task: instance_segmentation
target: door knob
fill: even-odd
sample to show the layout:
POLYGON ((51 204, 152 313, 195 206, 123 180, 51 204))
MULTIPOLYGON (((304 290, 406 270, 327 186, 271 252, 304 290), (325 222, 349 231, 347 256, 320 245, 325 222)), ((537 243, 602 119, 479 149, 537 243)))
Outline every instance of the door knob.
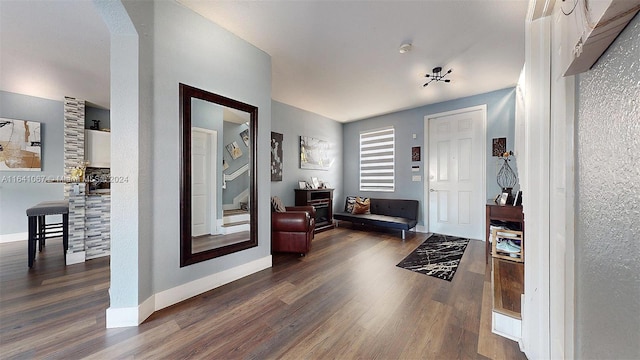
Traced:
POLYGON ((430 189, 428 190, 431 192, 435 192, 438 190, 430 189))

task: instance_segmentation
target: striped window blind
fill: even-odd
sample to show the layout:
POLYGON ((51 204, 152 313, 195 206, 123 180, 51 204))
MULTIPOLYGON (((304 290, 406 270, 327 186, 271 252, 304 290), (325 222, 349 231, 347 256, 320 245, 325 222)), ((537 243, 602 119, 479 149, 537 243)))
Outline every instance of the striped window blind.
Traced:
POLYGON ((394 127, 380 129, 360 133, 360 191, 394 191, 394 184, 395 172, 394 168, 395 160, 395 138, 394 127))

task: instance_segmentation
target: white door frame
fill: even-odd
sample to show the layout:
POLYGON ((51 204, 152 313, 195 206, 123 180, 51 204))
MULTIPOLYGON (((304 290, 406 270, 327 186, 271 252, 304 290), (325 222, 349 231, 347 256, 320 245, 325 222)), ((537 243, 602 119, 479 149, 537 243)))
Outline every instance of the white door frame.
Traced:
POLYGON ((210 152, 209 157, 210 163, 209 186, 208 188, 210 205, 209 210, 209 232, 212 236, 218 234, 217 207, 217 170, 217 131, 209 129, 196 127, 192 127, 191 131, 205 133, 209 136, 210 152))
MULTIPOLYGON (((424 217, 423 222, 427 231, 430 231, 429 216, 429 193, 430 183, 428 174, 429 164, 429 119, 475 111, 482 110, 482 138, 480 139, 482 147, 485 151, 485 156, 482 156, 482 165, 481 183, 482 201, 476 205, 484 208, 486 200, 486 146, 487 116, 487 106, 484 104, 476 106, 458 109, 450 111, 432 114, 424 116, 424 161, 423 178, 425 178, 423 192, 423 210, 424 217)), ((486 223, 482 222, 483 234, 486 233, 486 223)))

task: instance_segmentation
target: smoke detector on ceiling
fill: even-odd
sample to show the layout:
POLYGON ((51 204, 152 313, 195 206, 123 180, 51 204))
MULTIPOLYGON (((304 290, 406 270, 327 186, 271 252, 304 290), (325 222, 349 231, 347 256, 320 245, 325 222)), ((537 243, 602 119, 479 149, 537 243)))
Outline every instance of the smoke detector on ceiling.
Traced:
POLYGON ((400 46, 399 51, 402 54, 406 53, 412 50, 412 44, 408 43, 405 43, 400 46))

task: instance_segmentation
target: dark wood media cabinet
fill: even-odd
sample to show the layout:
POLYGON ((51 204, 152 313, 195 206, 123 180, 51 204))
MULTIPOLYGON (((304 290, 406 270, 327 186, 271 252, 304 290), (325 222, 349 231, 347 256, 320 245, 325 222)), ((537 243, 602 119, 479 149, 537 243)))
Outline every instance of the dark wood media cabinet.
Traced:
POLYGON ((295 206, 314 206, 316 212, 316 216, 315 220, 316 224, 315 233, 330 229, 334 227, 333 212, 333 189, 295 189, 295 206))

